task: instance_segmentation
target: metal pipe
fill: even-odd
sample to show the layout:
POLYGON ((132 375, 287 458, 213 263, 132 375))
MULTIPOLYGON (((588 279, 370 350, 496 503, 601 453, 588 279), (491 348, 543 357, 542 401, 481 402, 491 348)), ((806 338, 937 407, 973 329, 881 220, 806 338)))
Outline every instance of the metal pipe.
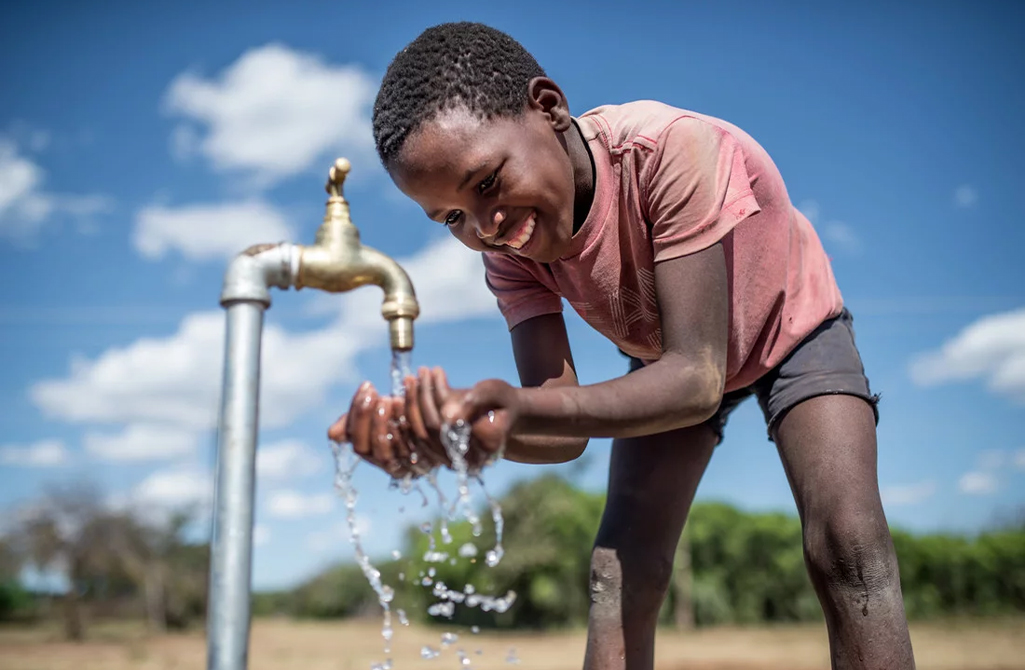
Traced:
POLYGON ((216 512, 212 541, 210 595, 208 610, 208 669, 213 670, 239 670, 246 667, 249 638, 251 564, 256 449, 258 418, 259 367, 264 306, 259 300, 234 302, 227 307, 226 354, 224 365, 224 389, 218 445, 218 462, 216 492, 216 512))
POLYGON ((312 287, 331 292, 344 292, 368 284, 380 285, 385 292, 381 315, 389 321, 391 348, 404 351, 413 347, 413 321, 420 313, 411 282, 403 269, 393 259, 360 243, 358 230, 350 221, 348 204, 342 195, 342 184, 349 169, 349 162, 340 158, 329 172, 327 212, 313 245, 304 247, 287 243, 256 245, 233 259, 225 276, 220 304, 227 309, 223 387, 219 422, 214 527, 212 532, 207 630, 208 636, 208 670, 246 670, 250 627, 250 595, 255 467, 258 432, 260 356, 264 311, 271 305, 269 288, 312 287))

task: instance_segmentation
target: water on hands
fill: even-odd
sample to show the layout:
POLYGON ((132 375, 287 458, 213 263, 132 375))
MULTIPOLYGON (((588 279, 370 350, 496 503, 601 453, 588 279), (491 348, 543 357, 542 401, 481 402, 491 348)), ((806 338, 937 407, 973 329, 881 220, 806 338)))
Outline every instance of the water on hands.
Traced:
MULTIPOLYGON (((382 583, 380 571, 374 567, 363 549, 356 521, 355 507, 359 493, 352 484, 353 474, 360 461, 349 443, 332 443, 331 447, 336 461, 335 486, 345 501, 347 522, 358 565, 378 597, 383 613, 382 636, 385 642, 384 653, 389 655, 393 633, 391 607, 395 595, 394 588, 382 583)), ((470 426, 460 421, 452 426, 443 426, 441 437, 456 474, 457 493, 450 507, 437 479, 436 471, 428 472, 425 478, 436 493, 441 511, 439 527, 443 544, 449 545, 453 541, 446 522, 460 513, 470 524, 474 538, 482 534, 481 520, 474 510, 469 488, 471 475, 466 458, 469 448, 470 426)), ((487 611, 506 612, 515 600, 516 594, 511 591, 501 598, 476 593, 472 584, 468 584, 460 591, 448 588, 442 581, 434 582, 435 568, 430 568, 427 575, 420 573, 422 586, 431 588, 438 601, 428 607, 427 614, 452 618, 457 603, 487 611)), ((486 490, 481 473, 471 473, 486 498, 495 527, 496 546, 486 553, 485 561, 490 568, 498 565, 504 553, 502 543, 503 520, 499 504, 486 490)), ((405 393, 403 379, 411 373, 411 351, 394 351, 391 369, 392 395, 401 398, 405 393)), ((427 562, 439 563, 447 559, 454 564, 456 559, 435 546, 431 522, 425 522, 420 529, 428 535, 429 547, 423 558, 427 562)), ((428 498, 410 474, 392 483, 389 488, 399 488, 404 495, 416 490, 422 497, 424 507, 428 505, 428 498)), ((452 633, 444 633, 440 650, 425 646, 421 651, 422 658, 434 658, 459 637, 452 633)), ((477 547, 468 541, 457 550, 461 558, 471 558, 477 555, 477 547)), ((371 670, 392 670, 393 661, 388 657, 385 662, 372 664, 371 670)), ((470 667, 470 661, 464 650, 458 649, 458 654, 461 667, 470 667)), ((405 612, 399 608, 397 612, 400 624, 408 626, 409 622, 405 612)), ((416 465, 415 454, 409 460, 416 465)))

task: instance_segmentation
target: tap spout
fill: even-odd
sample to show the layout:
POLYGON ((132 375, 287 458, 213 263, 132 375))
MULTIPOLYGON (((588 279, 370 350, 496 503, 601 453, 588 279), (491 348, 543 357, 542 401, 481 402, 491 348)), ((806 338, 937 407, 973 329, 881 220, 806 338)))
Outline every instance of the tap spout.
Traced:
POLYGON ((342 185, 350 167, 349 161, 340 157, 331 169, 326 188, 329 195, 324 220, 316 235, 314 244, 298 247, 298 270, 294 277, 294 288, 310 287, 334 293, 347 292, 364 285, 373 284, 383 288, 384 296, 381 311, 382 315, 389 323, 392 350, 410 350, 413 346, 413 321, 419 314, 419 307, 412 284, 407 274, 396 261, 379 251, 361 243, 359 231, 351 220, 349 206, 342 193, 342 185))

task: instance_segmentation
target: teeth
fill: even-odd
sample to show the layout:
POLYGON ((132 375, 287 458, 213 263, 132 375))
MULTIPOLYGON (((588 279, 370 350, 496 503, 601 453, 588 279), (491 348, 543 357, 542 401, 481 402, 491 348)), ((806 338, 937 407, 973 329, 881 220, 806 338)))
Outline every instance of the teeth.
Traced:
POLYGON ((534 214, 532 214, 525 222, 515 237, 504 243, 508 246, 517 250, 522 248, 530 238, 535 228, 535 218, 534 214))

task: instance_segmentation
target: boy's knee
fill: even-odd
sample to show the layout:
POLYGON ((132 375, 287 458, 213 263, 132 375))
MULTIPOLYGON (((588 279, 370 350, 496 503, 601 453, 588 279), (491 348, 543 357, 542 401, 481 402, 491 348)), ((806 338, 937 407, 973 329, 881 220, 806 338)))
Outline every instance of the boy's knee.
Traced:
POLYGON ((882 513, 876 514, 841 511, 815 518, 814 514, 806 520, 804 532, 804 550, 809 571, 812 578, 820 587, 841 596, 848 602, 852 600, 862 605, 862 613, 867 615, 873 597, 886 601, 900 593, 898 568, 889 531, 882 513))
POLYGON ((643 547, 636 550, 597 545, 592 552, 590 586, 590 598, 593 605, 621 607, 625 599, 630 604, 659 607, 664 596, 672 576, 672 557, 661 557, 657 551, 644 551, 643 547))

